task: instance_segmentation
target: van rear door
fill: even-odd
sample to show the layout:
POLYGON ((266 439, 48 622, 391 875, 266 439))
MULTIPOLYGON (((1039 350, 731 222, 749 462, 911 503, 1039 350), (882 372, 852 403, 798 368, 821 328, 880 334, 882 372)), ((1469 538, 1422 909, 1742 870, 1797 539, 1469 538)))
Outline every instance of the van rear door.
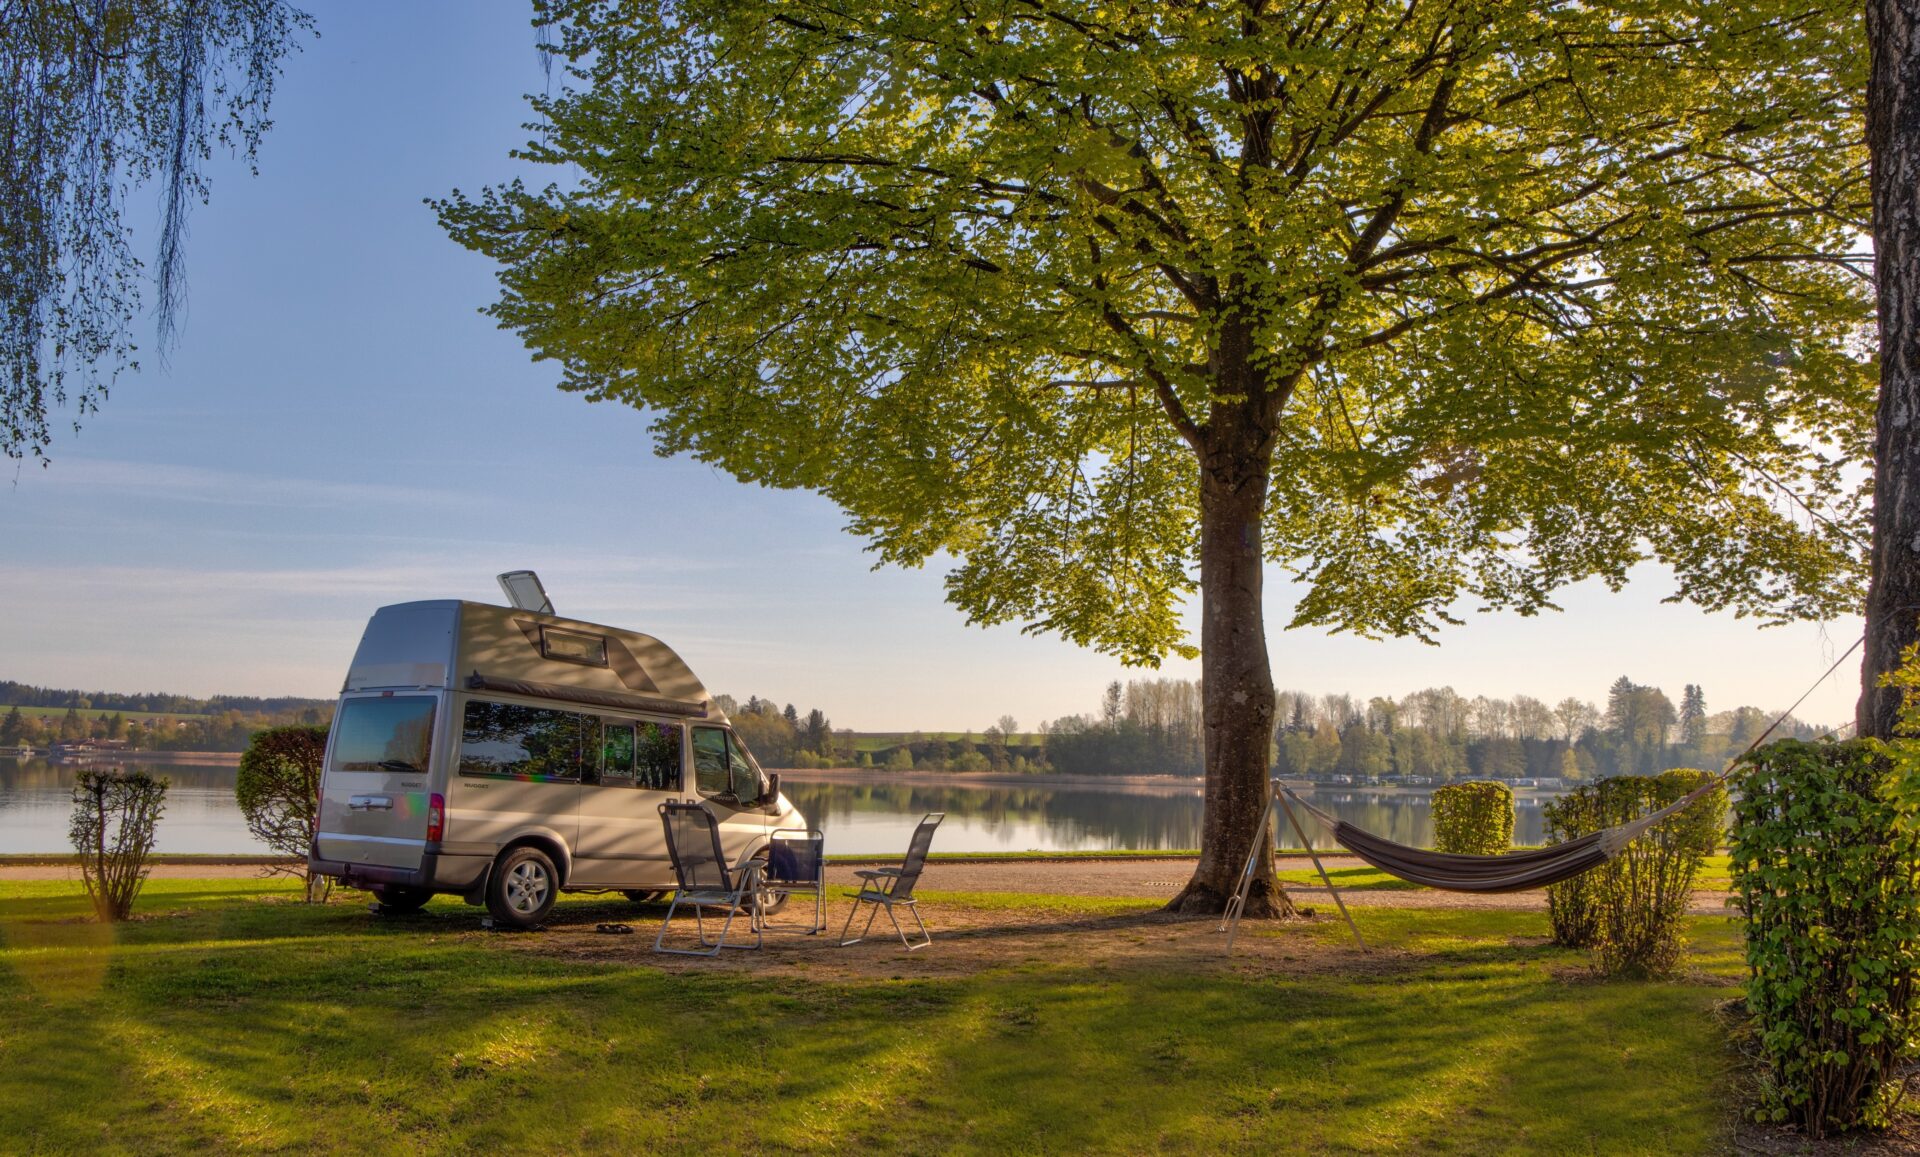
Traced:
POLYGON ((432 744, 437 696, 388 694, 344 699, 334 719, 321 797, 316 840, 321 860, 417 869, 426 844, 432 744))

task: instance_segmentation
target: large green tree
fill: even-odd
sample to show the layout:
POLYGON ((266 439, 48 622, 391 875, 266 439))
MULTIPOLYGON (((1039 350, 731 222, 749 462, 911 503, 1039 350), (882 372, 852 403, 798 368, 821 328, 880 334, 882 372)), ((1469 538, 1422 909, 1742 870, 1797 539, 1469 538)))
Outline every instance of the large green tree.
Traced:
MULTIPOLYGON (((1865 444, 1872 391, 1855 354, 1868 305, 1849 245, 1864 221, 1859 22, 1850 9, 1815 3, 1259 0, 1228 4, 1054 0, 551 0, 536 19, 567 69, 557 92, 538 100, 527 160, 554 167, 557 185, 509 184, 436 204, 451 235, 500 263, 499 321, 564 369, 564 388, 650 410, 662 453, 689 452, 748 481, 827 494, 888 563, 953 562, 948 597, 978 623, 1019 622, 1142 664, 1193 651, 1178 609, 1198 589, 1207 764, 1203 854, 1175 909, 1217 911, 1232 888, 1263 816, 1274 706, 1263 598, 1270 563, 1301 584, 1290 624, 1429 638, 1464 601, 1533 613, 1564 583, 1595 576, 1616 587, 1641 560, 1665 562, 1693 602, 1772 616, 1820 616, 1857 606, 1859 511, 1844 466, 1865 444)), ((1264 860, 1250 913, 1286 910, 1264 860)))

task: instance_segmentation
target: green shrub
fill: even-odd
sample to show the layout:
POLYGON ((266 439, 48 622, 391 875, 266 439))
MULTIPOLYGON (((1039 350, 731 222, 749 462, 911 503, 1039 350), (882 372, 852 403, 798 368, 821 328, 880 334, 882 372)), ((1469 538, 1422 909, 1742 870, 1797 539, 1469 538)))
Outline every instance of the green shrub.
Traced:
POLYGON ((1732 887, 1747 917, 1748 1007, 1754 1018, 1767 1071, 1762 1092, 1761 1118, 1798 1124, 1817 1139, 1830 1129, 1886 1126, 1900 1092, 1899 1070, 1916 1055, 1915 976, 1920 939, 1920 812, 1912 746, 1864 739, 1838 744, 1778 742, 1759 751, 1741 780, 1731 844, 1732 887))
MULTIPOLYGON (((1566 947, 1591 949, 1599 940, 1601 894, 1595 869, 1546 888, 1553 942, 1566 947)), ((1604 825, 1601 820, 1597 785, 1587 784, 1572 790, 1542 806, 1546 841, 1549 845, 1569 842, 1600 830, 1604 825)))
POLYGON ((170 781, 143 771, 80 770, 73 788, 69 838, 80 860, 83 885, 98 918, 109 922, 127 919, 148 872, 147 857, 151 853, 170 781))
POLYGON ((1514 819, 1512 790, 1505 784, 1491 781, 1470 781, 1436 788, 1432 796, 1432 817, 1435 833, 1435 848, 1442 852, 1473 855, 1493 855, 1511 850, 1514 819))
POLYGON ((331 891, 332 877, 311 875, 305 861, 316 835, 321 777, 328 729, 320 726, 294 725, 265 729, 255 734, 241 757, 235 781, 235 798, 251 834, 271 849, 299 860, 298 867, 287 870, 303 879, 308 902, 323 902, 331 891))
MULTIPOLYGON (((1599 967, 1606 973, 1666 974, 1678 964, 1685 950, 1681 932, 1699 865, 1719 844, 1727 801, 1721 788, 1644 834, 1606 864, 1547 889, 1549 915, 1556 944, 1594 949, 1599 967)), ((1705 783, 1709 773, 1679 768, 1656 777, 1619 776, 1574 789, 1543 808, 1548 843, 1562 843, 1629 822, 1675 801, 1705 783)))
MULTIPOLYGON (((1672 973, 1683 959, 1685 946, 1682 934, 1695 878, 1704 859, 1716 847, 1727 804, 1725 789, 1717 789, 1684 810, 1660 822, 1629 844, 1621 853, 1590 873, 1597 896, 1597 932, 1593 945, 1599 967, 1606 974, 1666 975, 1672 973)), ((1652 777, 1622 776, 1598 783, 1598 809, 1602 827, 1615 827, 1673 803, 1705 782, 1706 773, 1687 769, 1652 777)))

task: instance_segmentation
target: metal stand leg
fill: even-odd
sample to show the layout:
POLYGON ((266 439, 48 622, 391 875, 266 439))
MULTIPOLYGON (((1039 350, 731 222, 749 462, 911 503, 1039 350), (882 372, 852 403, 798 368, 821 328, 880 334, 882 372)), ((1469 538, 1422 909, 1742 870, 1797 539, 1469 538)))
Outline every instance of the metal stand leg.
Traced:
POLYGON ((1322 877, 1340 912, 1347 923, 1361 951, 1367 951, 1366 946, 1337 888, 1333 883, 1311 842, 1306 836, 1286 797, 1285 790, 1276 790, 1274 799, 1285 812, 1289 821, 1322 877))
POLYGON ((1271 800, 1261 823, 1260 832, 1251 849, 1234 896, 1230 899, 1223 912, 1222 921, 1217 931, 1227 931, 1226 952, 1231 953, 1233 941, 1247 899, 1249 895, 1262 841, 1271 840, 1272 804, 1271 800))

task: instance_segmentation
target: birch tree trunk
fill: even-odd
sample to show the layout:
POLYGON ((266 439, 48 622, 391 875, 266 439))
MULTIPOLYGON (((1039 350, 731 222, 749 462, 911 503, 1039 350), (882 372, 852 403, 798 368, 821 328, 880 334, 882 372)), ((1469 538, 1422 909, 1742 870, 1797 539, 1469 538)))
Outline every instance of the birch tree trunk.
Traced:
POLYGON ((1891 736, 1898 718, 1899 691, 1877 686, 1880 675, 1898 666, 1902 649, 1920 639, 1920 0, 1866 0, 1866 21, 1871 57, 1867 120, 1870 153, 1881 378, 1877 422, 1872 560, 1862 672, 1863 688, 1857 711, 1858 734, 1883 738, 1891 736))

